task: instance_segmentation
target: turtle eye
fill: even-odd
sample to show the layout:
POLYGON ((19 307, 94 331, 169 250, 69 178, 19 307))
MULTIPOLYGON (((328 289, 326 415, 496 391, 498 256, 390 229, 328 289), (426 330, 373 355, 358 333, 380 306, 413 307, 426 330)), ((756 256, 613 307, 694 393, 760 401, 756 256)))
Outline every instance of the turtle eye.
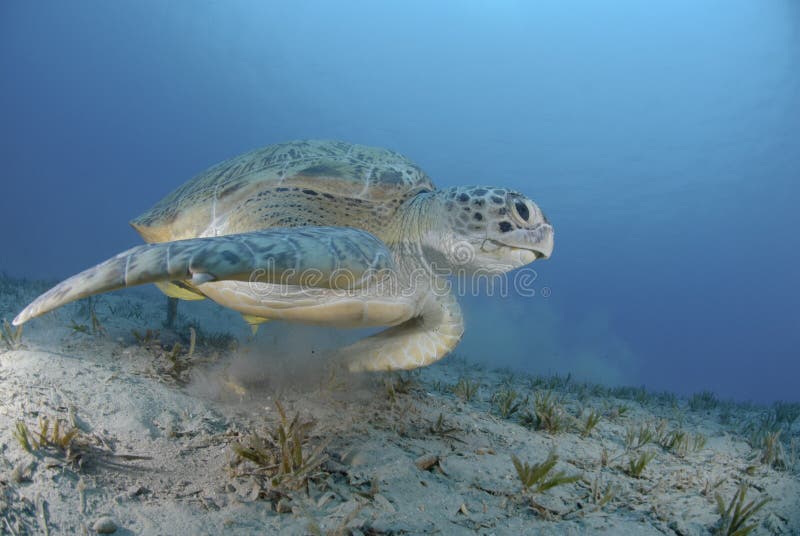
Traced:
POLYGON ((527 222, 530 216, 530 212, 528 206, 521 200, 517 200, 513 203, 517 214, 523 221, 527 222))

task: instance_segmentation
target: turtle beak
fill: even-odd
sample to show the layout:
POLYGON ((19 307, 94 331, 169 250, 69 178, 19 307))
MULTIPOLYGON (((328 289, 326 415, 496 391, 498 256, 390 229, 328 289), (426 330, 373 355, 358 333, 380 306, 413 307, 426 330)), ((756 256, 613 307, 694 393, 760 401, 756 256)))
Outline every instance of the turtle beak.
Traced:
POLYGON ((552 253, 554 245, 554 234, 553 227, 548 223, 541 223, 535 228, 529 231, 533 241, 530 248, 535 254, 537 259, 546 259, 550 257, 552 253))
POLYGON ((482 251, 511 262, 508 269, 527 265, 539 259, 546 259, 551 256, 554 245, 554 235, 553 228, 550 224, 542 222, 529 229, 519 229, 486 239, 481 246, 482 251))
POLYGON ((525 229, 518 229, 502 235, 502 241, 505 245, 519 250, 526 253, 527 262, 532 262, 539 259, 546 259, 551 256, 554 246, 554 232, 553 228, 549 223, 541 222, 533 227, 525 229))

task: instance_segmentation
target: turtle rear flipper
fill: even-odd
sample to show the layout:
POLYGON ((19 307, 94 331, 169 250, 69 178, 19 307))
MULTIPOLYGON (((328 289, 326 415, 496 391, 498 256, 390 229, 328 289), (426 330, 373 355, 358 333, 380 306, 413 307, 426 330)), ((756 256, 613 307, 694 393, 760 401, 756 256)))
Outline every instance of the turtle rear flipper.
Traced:
POLYGON ((395 269, 393 257, 384 244, 373 235, 360 229, 340 227, 304 227, 300 228, 275 228, 254 232, 143 245, 133 248, 64 281, 40 296, 25 308, 12 322, 18 326, 31 319, 70 302, 103 292, 150 283, 186 281, 201 292, 203 284, 218 281, 239 281, 354 290, 395 269))
POLYGON ((159 281, 154 283, 157 288, 168 297, 182 300, 191 301, 201 300, 205 299, 205 295, 190 286, 191 285, 183 281, 171 281, 167 282, 159 281))

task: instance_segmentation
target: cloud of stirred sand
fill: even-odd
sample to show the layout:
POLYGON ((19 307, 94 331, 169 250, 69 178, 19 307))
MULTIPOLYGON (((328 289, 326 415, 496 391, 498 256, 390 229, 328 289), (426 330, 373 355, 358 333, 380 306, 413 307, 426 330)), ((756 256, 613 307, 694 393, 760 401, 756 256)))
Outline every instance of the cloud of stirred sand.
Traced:
MULTIPOLYGON (((461 298, 466 321, 466 333, 456 352, 471 361, 484 363, 491 368, 509 367, 522 372, 537 374, 571 374, 576 380, 596 382, 608 385, 635 385, 641 383, 636 360, 626 342, 614 333, 608 315, 601 310, 589 310, 579 317, 567 319, 546 300, 482 295, 461 298)), ((238 350, 224 358, 221 364, 194 375, 193 387, 198 392, 214 398, 237 398, 241 393, 264 392, 278 393, 285 389, 314 390, 329 380, 333 368, 339 376, 348 374, 340 366, 337 370, 333 357, 335 350, 378 331, 374 329, 345 330, 301 325, 276 321, 263 324, 252 340, 242 342, 238 350)))

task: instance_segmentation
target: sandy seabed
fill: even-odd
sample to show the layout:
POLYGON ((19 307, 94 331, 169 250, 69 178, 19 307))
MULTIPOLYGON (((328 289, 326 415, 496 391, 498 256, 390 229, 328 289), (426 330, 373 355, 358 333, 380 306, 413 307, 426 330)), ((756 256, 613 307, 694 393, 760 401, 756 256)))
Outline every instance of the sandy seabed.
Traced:
MULTIPOLYGON (((770 500, 745 523, 755 527, 751 534, 800 534, 800 425, 793 405, 766 407, 717 400, 709 395, 686 399, 636 388, 609 388, 560 377, 537 377, 508 370, 493 370, 456 354, 431 367, 409 374, 349 375, 329 361, 313 339, 314 330, 267 324, 254 339, 237 316, 210 303, 182 304, 176 329, 164 329, 165 299, 152 291, 122 291, 72 305, 26 324, 19 349, 0 341, 0 534, 199 534, 531 534, 696 535, 713 533, 722 527, 716 495, 728 506, 744 482, 746 502, 770 500), (511 456, 532 465, 544 462, 554 452, 558 461, 542 482, 558 473, 581 478, 547 489, 524 490, 511 456), (643 455, 652 457, 637 477, 630 465, 643 455), (586 421, 593 412, 600 420, 587 432, 586 421)), ((0 317, 10 319, 45 286, 39 283, 0 278, 0 317)))

